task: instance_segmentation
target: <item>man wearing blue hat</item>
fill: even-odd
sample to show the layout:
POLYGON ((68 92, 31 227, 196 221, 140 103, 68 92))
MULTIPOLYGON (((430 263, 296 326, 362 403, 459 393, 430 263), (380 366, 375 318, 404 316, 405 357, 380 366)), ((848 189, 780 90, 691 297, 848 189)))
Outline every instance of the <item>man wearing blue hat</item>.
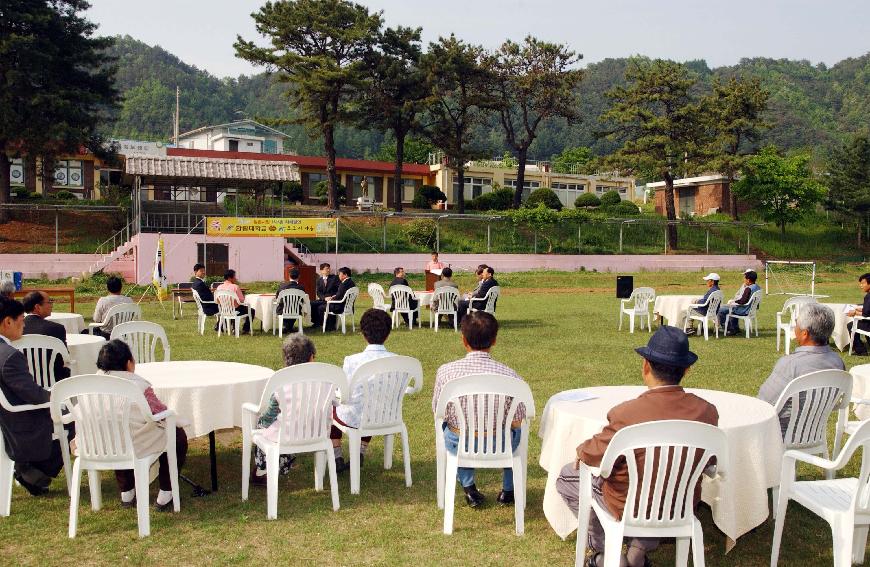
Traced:
MULTIPOLYGON (((636 398, 618 405, 607 412, 608 423, 602 431, 576 448, 577 460, 563 467, 557 480, 557 490, 573 513, 577 513, 579 505, 579 481, 578 470, 580 461, 591 467, 599 467, 608 445, 617 431, 632 425, 659 420, 689 420, 715 425, 719 424, 716 407, 696 395, 685 392, 680 384, 689 367, 697 361, 697 355, 690 351, 688 339, 683 330, 669 326, 662 326, 651 337, 647 346, 634 349, 643 358, 642 379, 648 389, 636 398)), ((616 518, 621 518, 629 485, 628 466, 623 458, 615 463, 609 478, 593 477, 593 496, 600 506, 606 509, 616 518)), ((628 543, 628 551, 621 561, 620 566, 639 567, 650 565, 646 554, 658 547, 659 538, 632 538, 628 543)), ((590 519, 588 534, 588 546, 592 552, 586 567, 595 567, 603 565, 604 531, 593 510, 590 519)), ((638 469, 643 472, 643 455, 637 455, 638 469)), ((700 486, 695 492, 695 506, 700 500, 700 486)))

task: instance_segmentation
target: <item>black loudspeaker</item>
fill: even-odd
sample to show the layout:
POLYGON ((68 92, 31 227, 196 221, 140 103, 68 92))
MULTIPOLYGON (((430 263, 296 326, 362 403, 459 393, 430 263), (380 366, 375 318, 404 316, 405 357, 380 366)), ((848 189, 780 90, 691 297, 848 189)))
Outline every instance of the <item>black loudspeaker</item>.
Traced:
POLYGON ((616 281, 616 298, 629 298, 633 291, 633 276, 617 276, 616 281))

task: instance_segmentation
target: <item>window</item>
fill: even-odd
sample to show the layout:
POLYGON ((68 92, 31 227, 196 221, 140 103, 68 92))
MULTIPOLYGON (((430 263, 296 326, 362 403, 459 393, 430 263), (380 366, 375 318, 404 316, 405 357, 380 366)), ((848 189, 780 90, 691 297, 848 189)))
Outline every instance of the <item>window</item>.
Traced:
POLYGON ((272 140, 267 139, 263 141, 263 148, 261 152, 271 154, 277 154, 277 140, 272 140))
POLYGON ((327 175, 324 171, 323 173, 303 173, 302 176, 303 192, 310 198, 315 199, 317 198, 316 187, 318 183, 327 181, 327 175))
MULTIPOLYGON (((540 187, 540 181, 533 181, 528 179, 524 179, 522 195, 522 200, 525 201, 529 196, 532 190, 536 189, 540 187)), ((517 180, 514 178, 505 178, 505 187, 508 187, 515 190, 517 180)))
MULTIPOLYGON (((492 182, 491 178, 465 177, 464 190, 464 200, 470 200, 480 196, 484 192, 488 192, 492 190, 492 182)), ((453 176, 453 196, 457 195, 459 187, 459 182, 458 177, 453 176)))
MULTIPOLYGON (((366 177, 368 197, 376 202, 383 202, 383 182, 381 177, 368 176, 366 177)), ((361 183, 364 176, 348 176, 348 193, 347 197, 354 200, 362 196, 362 188, 361 183)))
POLYGON ((597 185, 595 189, 596 194, 600 195, 605 193, 610 190, 610 187, 601 185, 597 185))
POLYGON ((697 193, 697 187, 690 187, 686 188, 681 188, 678 190, 679 200, 679 212, 681 217, 685 217, 693 215, 695 212, 695 200, 697 193))
POLYGON ((627 192, 627 188, 623 187, 619 187, 618 190, 619 194, 621 195, 625 195, 627 192))
POLYGON ((58 186, 73 187, 83 187, 82 161, 78 160, 60 160, 55 164, 54 184, 58 186))
MULTIPOLYGON (((402 180, 402 199, 403 203, 410 203, 412 202, 417 191, 422 185, 421 179, 411 179, 403 177, 402 180)), ((388 182, 389 190, 394 191, 394 181, 391 177, 388 182)), ((395 197, 391 195, 389 198, 390 203, 395 197)))
POLYGON ((24 169, 23 162, 21 158, 16 158, 11 160, 10 169, 10 181, 11 185, 24 185, 24 169))

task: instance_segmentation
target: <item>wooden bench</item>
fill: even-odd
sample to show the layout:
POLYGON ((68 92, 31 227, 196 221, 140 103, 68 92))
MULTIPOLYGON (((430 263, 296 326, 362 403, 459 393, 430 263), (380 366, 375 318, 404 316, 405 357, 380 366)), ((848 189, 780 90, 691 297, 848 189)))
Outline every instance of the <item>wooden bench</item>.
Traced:
POLYGON ((70 312, 75 312, 75 289, 71 287, 53 287, 49 288, 28 288, 13 292, 13 297, 17 299, 22 298, 32 291, 40 291, 47 294, 49 297, 53 298, 57 297, 64 298, 70 303, 70 312))

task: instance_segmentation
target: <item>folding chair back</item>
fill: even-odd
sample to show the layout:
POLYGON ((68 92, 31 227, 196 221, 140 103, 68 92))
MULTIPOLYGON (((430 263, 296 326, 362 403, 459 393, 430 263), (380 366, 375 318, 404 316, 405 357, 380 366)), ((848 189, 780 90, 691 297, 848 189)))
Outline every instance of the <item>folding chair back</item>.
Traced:
POLYGON ((47 390, 51 390, 57 379, 55 375, 55 364, 57 359, 61 358, 66 366, 70 361, 70 356, 66 346, 62 341, 57 338, 43 335, 29 334, 14 342, 13 346, 22 352, 26 358, 29 370, 38 385, 47 390))
POLYGON ((130 348, 136 363, 167 362, 171 359, 170 347, 167 335, 163 327, 156 323, 145 321, 132 321, 115 326, 112 331, 110 339, 119 339, 125 342, 130 348), (162 353, 162 359, 157 359, 158 344, 162 353))

